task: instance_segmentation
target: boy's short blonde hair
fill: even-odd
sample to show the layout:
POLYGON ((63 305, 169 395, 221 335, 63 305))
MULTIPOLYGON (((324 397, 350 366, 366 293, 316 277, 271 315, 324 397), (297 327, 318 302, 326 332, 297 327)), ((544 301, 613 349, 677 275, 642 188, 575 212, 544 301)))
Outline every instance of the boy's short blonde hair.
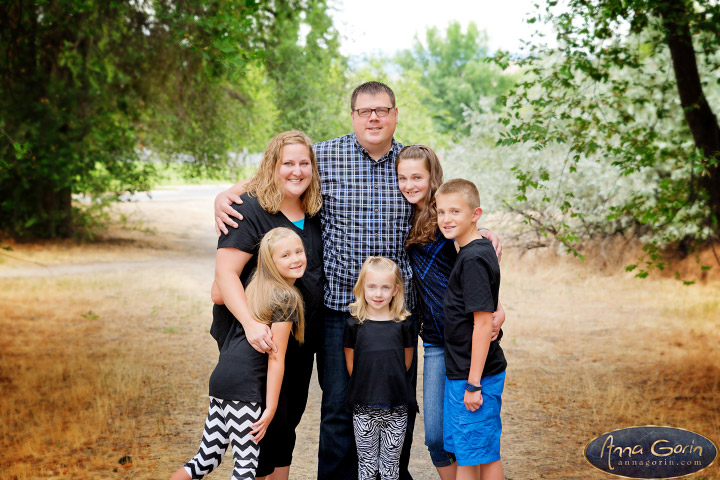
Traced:
POLYGON ((478 190, 474 183, 464 179, 452 179, 442 184, 435 193, 436 197, 445 194, 458 194, 462 196, 472 210, 480 207, 480 199, 478 190))

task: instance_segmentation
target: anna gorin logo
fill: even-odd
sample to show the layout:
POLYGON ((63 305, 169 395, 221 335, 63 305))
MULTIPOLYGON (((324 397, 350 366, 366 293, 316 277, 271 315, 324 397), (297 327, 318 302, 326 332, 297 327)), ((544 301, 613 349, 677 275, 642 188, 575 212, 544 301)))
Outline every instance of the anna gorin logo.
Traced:
POLYGON ((623 477, 653 479, 666 479, 679 477, 699 472, 712 464, 717 456, 718 450, 714 442, 699 434, 679 428, 652 426, 641 426, 621 429, 606 433, 590 441, 585 448, 585 457, 591 465, 605 472, 623 477))

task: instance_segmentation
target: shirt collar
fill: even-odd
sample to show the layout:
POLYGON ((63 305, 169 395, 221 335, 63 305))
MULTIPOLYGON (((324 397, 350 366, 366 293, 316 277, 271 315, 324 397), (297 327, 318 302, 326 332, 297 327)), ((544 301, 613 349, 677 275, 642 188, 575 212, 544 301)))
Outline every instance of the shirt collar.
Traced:
MULTIPOLYGON (((396 141, 393 136, 392 141, 391 149, 384 155, 380 159, 375 162, 377 163, 381 163, 387 160, 394 160, 397 156, 402 148, 402 145, 396 141)), ((361 154, 374 161, 365 148, 360 145, 358 141, 355 133, 352 133, 352 140, 355 147, 361 154)))

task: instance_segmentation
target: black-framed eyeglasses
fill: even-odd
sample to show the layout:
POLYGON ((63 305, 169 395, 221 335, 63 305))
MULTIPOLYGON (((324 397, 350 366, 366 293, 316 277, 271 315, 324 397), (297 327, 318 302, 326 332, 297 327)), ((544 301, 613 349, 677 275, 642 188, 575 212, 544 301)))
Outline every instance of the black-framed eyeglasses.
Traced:
POLYGON ((369 117, 373 112, 379 117, 384 117, 388 116, 393 107, 378 107, 376 108, 363 108, 354 110, 358 115, 360 117, 369 117))

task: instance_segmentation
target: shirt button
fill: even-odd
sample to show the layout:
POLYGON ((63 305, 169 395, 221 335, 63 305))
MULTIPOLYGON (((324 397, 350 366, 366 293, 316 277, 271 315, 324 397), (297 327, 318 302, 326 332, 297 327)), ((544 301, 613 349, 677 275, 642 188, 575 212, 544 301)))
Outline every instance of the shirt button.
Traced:
POLYGON ((376 208, 373 210, 376 212, 378 212, 378 209, 376 208))
POLYGON ((378 185, 375 185, 374 188, 377 189, 379 188, 378 185))
POLYGON ((376 232, 375 235, 376 237, 379 236, 379 233, 376 232))

